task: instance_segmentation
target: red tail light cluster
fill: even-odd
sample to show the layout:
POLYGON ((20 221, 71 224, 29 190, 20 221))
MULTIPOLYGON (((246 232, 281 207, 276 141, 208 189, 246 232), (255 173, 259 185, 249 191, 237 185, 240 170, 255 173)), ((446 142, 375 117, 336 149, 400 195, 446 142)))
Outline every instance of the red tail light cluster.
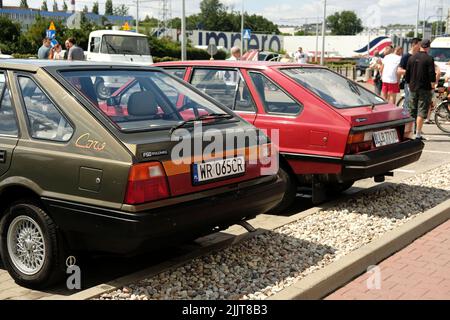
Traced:
POLYGON ((130 204, 139 204, 165 198, 169 197, 169 191, 166 174, 160 162, 148 162, 150 163, 137 164, 132 166, 129 173, 128 182, 125 198, 125 203, 130 204))
POLYGON ((357 133, 351 133, 349 136, 347 141, 346 154, 353 154, 361 152, 370 150, 372 147, 372 132, 361 132, 357 133))

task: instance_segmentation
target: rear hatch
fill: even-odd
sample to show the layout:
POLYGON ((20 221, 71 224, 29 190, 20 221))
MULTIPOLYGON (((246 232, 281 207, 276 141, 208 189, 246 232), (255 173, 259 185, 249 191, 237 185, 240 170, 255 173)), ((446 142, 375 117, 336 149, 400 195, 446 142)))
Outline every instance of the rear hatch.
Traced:
MULTIPOLYGON (((155 132, 145 138, 142 134, 136 134, 135 139, 126 139, 132 143, 128 145, 135 155, 138 162, 137 166, 151 164, 161 164, 160 170, 163 178, 160 182, 164 184, 164 179, 169 191, 158 199, 189 194, 220 187, 235 187, 236 183, 261 177, 264 164, 259 155, 267 157, 270 155, 270 145, 265 143, 258 145, 259 138, 250 137, 241 144, 225 143, 229 137, 225 129, 219 130, 215 127, 214 137, 211 142, 204 139, 201 133, 194 133, 191 127, 191 137, 185 137, 180 141, 172 141, 167 131, 155 132), (216 139, 224 141, 222 143, 215 143, 216 139)), ((242 121, 227 125, 229 131, 230 126, 242 127, 242 121)), ((242 138, 243 133, 237 135, 242 138)), ((151 201, 156 199, 145 199, 151 201)))
POLYGON ((375 149, 402 142, 413 137, 413 120, 405 110, 392 104, 378 104, 380 105, 349 108, 337 109, 338 113, 348 120, 351 126, 346 149, 346 154, 351 154, 375 149))

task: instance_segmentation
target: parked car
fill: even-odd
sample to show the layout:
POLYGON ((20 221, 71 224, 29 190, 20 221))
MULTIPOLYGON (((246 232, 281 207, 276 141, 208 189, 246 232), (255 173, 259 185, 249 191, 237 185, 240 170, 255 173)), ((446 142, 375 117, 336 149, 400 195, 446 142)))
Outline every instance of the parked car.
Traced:
POLYGON ((254 49, 255 50, 250 50, 245 53, 244 53, 241 60, 250 61, 278 61, 283 57, 278 53, 277 53, 269 51, 262 51, 254 49))
POLYGON ((25 60, 0 61, 0 216, 1 258, 4 266, 19 284, 35 288, 49 285, 65 274, 66 257, 82 251, 99 251, 120 254, 129 254, 181 241, 223 229, 267 211, 283 198, 284 182, 275 174, 262 173, 272 153, 270 144, 261 132, 209 97, 198 92, 189 85, 157 68, 138 66, 81 62, 25 60), (193 128, 193 123, 200 123, 207 129, 212 129, 221 138, 233 128, 238 140, 248 130, 255 129, 255 139, 244 139, 244 144, 221 150, 217 147, 209 158, 206 150, 209 146, 193 128), (104 76, 125 84, 123 90, 105 101, 97 97, 93 79, 104 76), (182 161, 171 155, 181 142, 173 139, 178 127, 188 132, 181 139, 189 147, 177 153, 182 161), (262 158, 248 161, 256 149, 262 158))
POLYGON ((359 76, 363 76, 366 72, 370 65, 370 58, 359 58, 356 63, 356 68, 358 77, 359 76))
POLYGON ((319 66, 263 62, 227 61, 187 61, 160 63, 156 64, 170 73, 177 75, 231 109, 249 122, 262 129, 268 130, 269 135, 279 132, 280 171, 286 182, 287 188, 283 200, 274 211, 280 211, 288 207, 293 203, 298 187, 311 187, 314 204, 323 201, 328 193, 346 190, 357 180, 374 176, 378 182, 393 170, 418 160, 421 154, 424 144, 420 141, 413 139, 413 119, 400 108, 388 103, 380 97, 354 82, 326 68, 319 66))

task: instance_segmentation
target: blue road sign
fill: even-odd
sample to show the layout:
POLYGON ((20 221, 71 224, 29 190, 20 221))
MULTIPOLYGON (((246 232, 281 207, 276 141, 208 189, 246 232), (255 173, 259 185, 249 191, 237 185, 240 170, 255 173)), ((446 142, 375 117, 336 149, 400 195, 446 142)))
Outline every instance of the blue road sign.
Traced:
POLYGON ((51 30, 50 29, 46 30, 46 37, 51 38, 49 39, 54 39, 56 35, 56 31, 55 30, 51 30))
POLYGON ((244 29, 243 38, 244 39, 250 39, 251 37, 251 29, 244 29))

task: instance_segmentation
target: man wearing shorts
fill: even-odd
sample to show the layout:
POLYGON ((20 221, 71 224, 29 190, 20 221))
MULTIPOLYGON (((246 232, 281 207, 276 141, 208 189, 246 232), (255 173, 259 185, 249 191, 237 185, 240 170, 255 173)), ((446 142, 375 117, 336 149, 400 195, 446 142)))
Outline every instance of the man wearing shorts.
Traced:
POLYGON ((389 103, 395 104, 397 95, 400 91, 399 84, 399 80, 398 67, 400 63, 402 55, 402 47, 397 47, 394 52, 387 55, 383 58, 381 67, 382 93, 384 99, 388 100, 389 103))
POLYGON ((427 40, 422 41, 420 51, 412 56, 408 61, 405 76, 406 83, 409 83, 410 95, 410 101, 409 105, 410 109, 410 113, 412 117, 416 118, 416 139, 426 140, 422 136, 422 129, 424 120, 427 116, 429 107, 431 102, 432 93, 432 89, 434 89, 436 78, 434 59, 428 54, 431 42, 427 40))

